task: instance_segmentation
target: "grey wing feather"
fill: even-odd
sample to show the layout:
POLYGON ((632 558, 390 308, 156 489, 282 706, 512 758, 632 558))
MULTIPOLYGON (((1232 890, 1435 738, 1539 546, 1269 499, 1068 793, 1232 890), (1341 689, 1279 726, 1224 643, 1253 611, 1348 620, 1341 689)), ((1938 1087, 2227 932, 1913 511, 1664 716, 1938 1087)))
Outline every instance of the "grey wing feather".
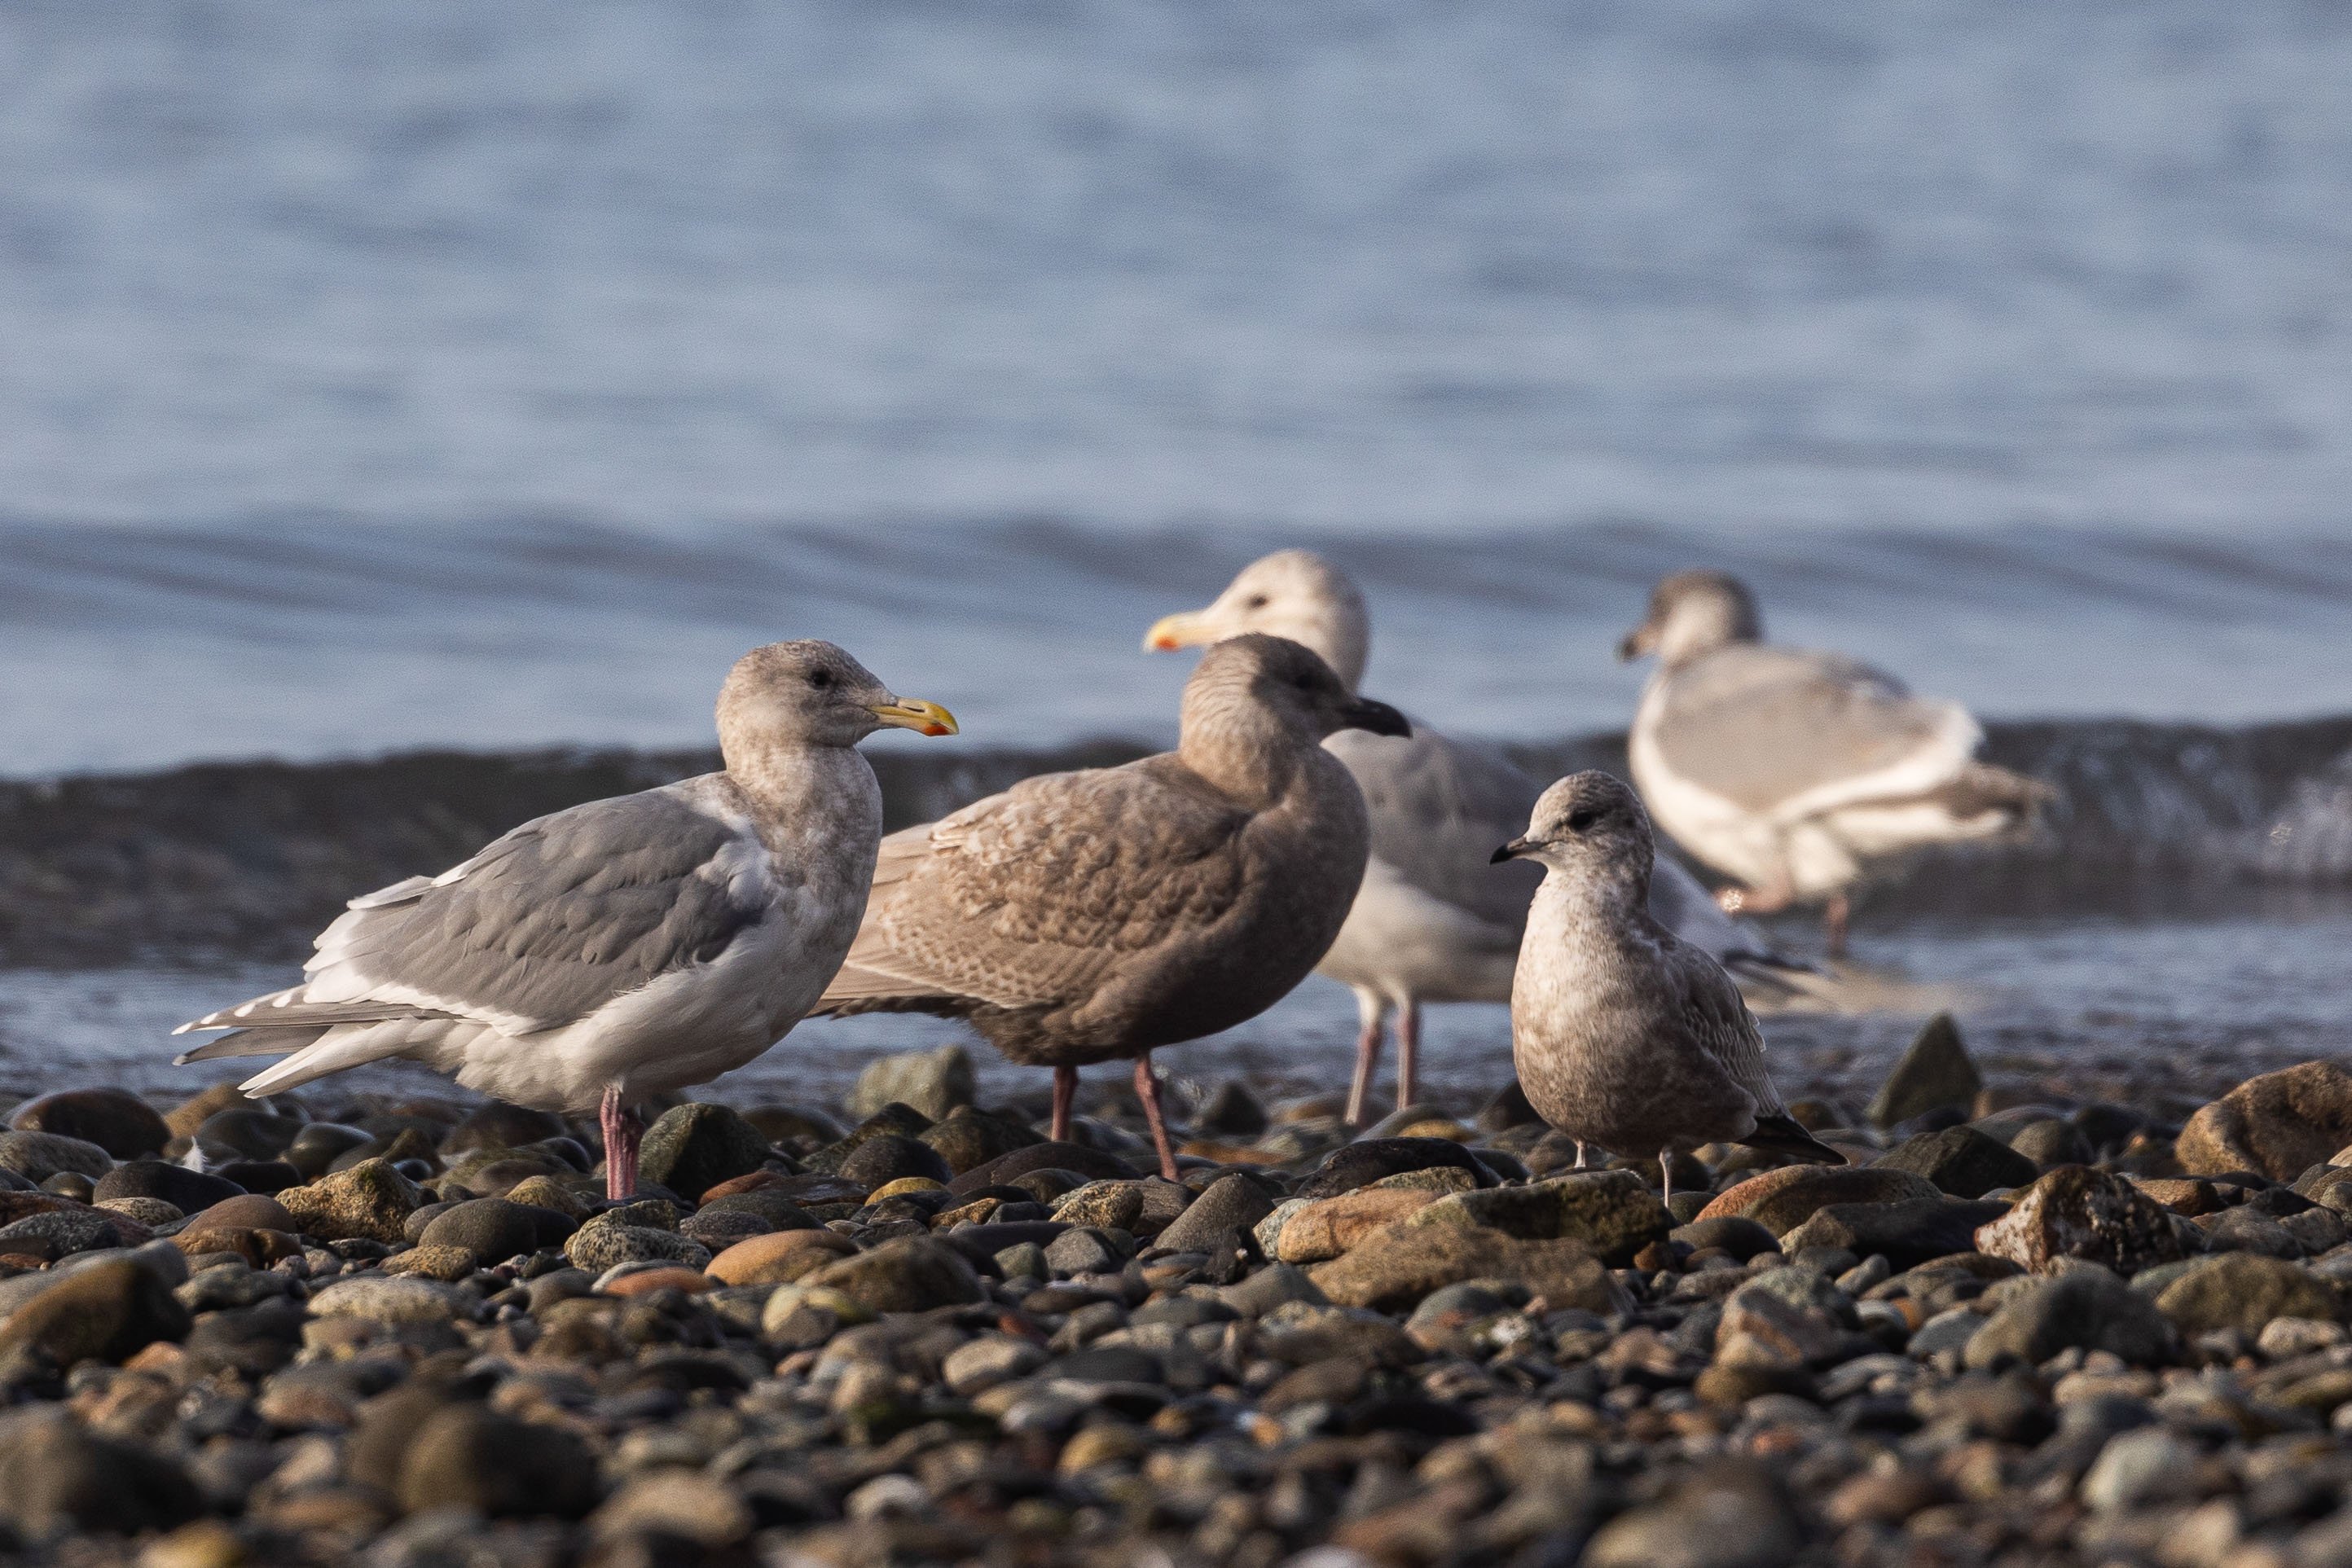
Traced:
POLYGON ((1653 735, 1662 758, 1675 774, 1751 810, 1765 810, 1814 789, 1889 768, 1943 745, 1964 716, 1950 704, 1915 699, 1895 678, 1842 655, 1744 643, 1719 649, 1665 677, 1653 735))
POLYGON ((1769 1071, 1760 1028, 1729 975, 1716 961, 1694 946, 1677 943, 1668 954, 1683 994, 1683 1016, 1703 1047, 1733 1082, 1750 1096, 1759 1117, 1783 1113, 1784 1107, 1769 1071))
POLYGON ((1371 830, 1371 852, 1416 889, 1498 926, 1515 943, 1541 871, 1531 865, 1490 863, 1495 847, 1523 833, 1540 787, 1496 748, 1447 737, 1416 723, 1410 737, 1381 737, 1362 731, 1342 731, 1325 744, 1350 769, 1365 797, 1371 830))
POLYGON ((1168 758, 1155 758, 1124 767, 1034 777, 934 824, 885 840, 887 883, 880 877, 850 956, 814 1011, 853 1011, 873 1007, 968 1004, 1009 1009, 1060 1006, 1075 999, 1159 945, 1211 924, 1233 904, 1244 871, 1234 851, 1247 819, 1168 758))
POLYGON ((672 970, 715 958, 768 910, 763 851, 729 825, 660 790, 589 803, 524 823, 441 879, 413 878, 360 899, 320 938, 310 990, 340 993, 346 1000, 300 998, 280 1008, 267 997, 240 1017, 236 1009, 210 1015, 191 1028, 277 1028, 450 1014, 501 1016, 528 1030, 565 1025, 672 970))

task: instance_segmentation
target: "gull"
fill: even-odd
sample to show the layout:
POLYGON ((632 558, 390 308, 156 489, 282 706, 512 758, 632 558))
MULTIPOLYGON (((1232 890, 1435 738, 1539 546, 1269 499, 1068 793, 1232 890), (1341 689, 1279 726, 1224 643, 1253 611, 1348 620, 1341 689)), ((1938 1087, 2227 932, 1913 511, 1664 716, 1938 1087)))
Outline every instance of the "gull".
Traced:
POLYGON ((1995 836, 2027 823, 2052 791, 2040 782, 1975 759, 1983 731, 1959 704, 1913 697, 1896 678, 1841 654, 1766 644, 1755 597, 1733 576, 1696 570, 1666 577, 1654 591, 1646 619, 1619 646, 1626 661, 1654 652, 1660 664, 1644 690, 1628 743, 1633 776, 1660 825, 1695 857, 1743 884, 1719 895, 1726 909, 1759 915, 1822 900, 1832 954, 1844 950, 1851 887, 1873 862, 1927 845, 1995 836))
POLYGON ((1253 634, 1220 643, 1203 658, 1183 688, 1179 749, 1119 767, 1036 776, 939 821, 884 839, 873 896, 854 947, 814 1010, 831 1015, 910 1010, 963 1019, 1011 1061, 1055 1069, 1052 1136, 1066 1138, 1079 1065, 1129 1058, 1165 1177, 1177 1177, 1150 1052, 1230 1028, 1260 1013, 1305 978, 1339 933, 1364 873, 1371 833, 1359 787, 1320 742, 1345 727, 1402 736, 1407 724, 1392 707, 1357 696, 1317 653, 1287 639, 1253 634))
POLYGON ((421 1061, 486 1094, 541 1110, 601 1113, 610 1197, 635 1192, 639 1123, 633 1107, 646 1097, 708 1081, 756 1058, 798 1021, 848 952, 867 898, 881 832, 880 788, 856 743, 882 727, 954 735, 954 718, 937 704, 898 698, 840 647, 802 640, 756 648, 732 666, 716 706, 724 770, 641 792, 585 803, 523 823, 438 877, 415 876, 355 900, 318 938, 302 983, 200 1018, 174 1032, 234 1030, 178 1058, 183 1062, 249 1054, 288 1058, 239 1085, 249 1097, 276 1093, 362 1063, 394 1057, 421 1061))
MULTIPOLYGON (((1414 1103, 1422 1005, 1430 1002, 1507 1002, 1528 905, 1539 877, 1531 867, 1490 867, 1491 847, 1523 825, 1541 787, 1496 747, 1450 738, 1416 721, 1406 737, 1346 732, 1326 741, 1363 789, 1372 825, 1372 857, 1349 919, 1317 971, 1350 988, 1359 1002, 1360 1030, 1346 1120, 1360 1126, 1381 1051, 1382 1025, 1394 1012, 1400 1108, 1414 1103)), ((1159 620, 1144 637, 1147 651, 1172 651, 1255 632, 1290 637, 1320 653, 1352 690, 1360 684, 1370 652, 1370 615, 1361 591, 1340 569, 1313 551, 1292 549, 1271 553, 1244 568, 1210 606, 1159 620)), ((1793 967, 1754 930, 1727 916, 1679 863, 1663 861, 1652 892, 1654 912, 1685 937, 1753 975, 1793 967)))
POLYGON ((1628 1157, 1658 1157, 1667 1199, 1672 1197, 1671 1156, 1707 1143, 1734 1142, 1811 1163, 1845 1163, 1789 1116, 1767 1071, 1761 1031, 1727 972, 1706 952, 1678 938, 1650 915, 1647 895, 1655 850, 1651 824, 1633 789, 1607 773, 1587 770, 1556 781, 1536 801, 1526 833, 1492 852, 1496 862, 1527 859, 1544 867, 1518 959, 1511 1007, 1514 1060, 1524 1093, 1538 1115, 1578 1142, 1577 1169, 1587 1168, 1589 1144, 1628 1157))

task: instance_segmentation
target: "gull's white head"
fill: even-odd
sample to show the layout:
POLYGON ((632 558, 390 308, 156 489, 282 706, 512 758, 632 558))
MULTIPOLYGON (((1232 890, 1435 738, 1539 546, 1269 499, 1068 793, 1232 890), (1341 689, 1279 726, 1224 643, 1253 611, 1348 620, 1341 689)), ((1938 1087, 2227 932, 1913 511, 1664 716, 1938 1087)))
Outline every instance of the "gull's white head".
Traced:
POLYGON ((1619 658, 1629 661, 1654 652, 1667 670, 1733 643, 1760 641, 1763 635, 1759 611, 1752 592, 1736 578, 1722 571, 1697 570, 1675 573, 1661 580, 1652 593, 1646 619, 1620 643, 1619 658))
POLYGON ((1269 554, 1245 567, 1213 602, 1203 609, 1165 616, 1147 632, 1142 644, 1147 651, 1168 651, 1213 643, 1250 632, 1283 637, 1312 650, 1337 673, 1351 692, 1360 685, 1369 656, 1369 613, 1360 591, 1338 567, 1309 550, 1292 549, 1269 554))
POLYGON ((934 736, 957 734, 956 720, 939 704, 897 696, 849 653, 830 642, 804 640, 767 644, 742 656, 730 670, 717 704, 717 717, 722 750, 731 765, 777 746, 848 747, 882 727, 902 727, 934 736))

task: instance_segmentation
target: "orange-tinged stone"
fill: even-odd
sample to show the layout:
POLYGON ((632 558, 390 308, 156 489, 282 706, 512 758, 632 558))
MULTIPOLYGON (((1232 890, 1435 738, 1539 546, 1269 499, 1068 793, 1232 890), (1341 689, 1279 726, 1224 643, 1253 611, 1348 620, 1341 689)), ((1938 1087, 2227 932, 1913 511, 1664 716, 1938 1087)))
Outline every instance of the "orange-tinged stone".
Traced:
POLYGON ((749 1238, 721 1251, 707 1267, 706 1272, 719 1282, 733 1286, 790 1282, 825 1264, 856 1252, 855 1243, 835 1231, 819 1229, 779 1231, 749 1238))
POLYGON ((695 1293, 718 1288, 719 1281, 703 1271, 682 1266, 646 1270, 625 1275, 604 1287, 602 1294, 626 1297, 667 1288, 695 1293))
POLYGON ((1277 1260, 1297 1265, 1339 1258, 1380 1228, 1426 1207, 1440 1196, 1433 1191, 1404 1188, 1362 1187, 1313 1203, 1295 1213, 1284 1224, 1276 1245, 1277 1260))
POLYGON ((1785 1235, 1821 1208, 1833 1204, 1900 1202, 1918 1198, 1941 1198, 1941 1191, 1920 1176, 1890 1167, 1790 1166, 1762 1172, 1717 1195, 1700 1211, 1699 1219, 1738 1216, 1755 1219, 1777 1235, 1785 1235))
POLYGON ((775 1170, 763 1168, 723 1181, 705 1190, 700 1200, 704 1206, 720 1197, 783 1186, 786 1177, 775 1170))

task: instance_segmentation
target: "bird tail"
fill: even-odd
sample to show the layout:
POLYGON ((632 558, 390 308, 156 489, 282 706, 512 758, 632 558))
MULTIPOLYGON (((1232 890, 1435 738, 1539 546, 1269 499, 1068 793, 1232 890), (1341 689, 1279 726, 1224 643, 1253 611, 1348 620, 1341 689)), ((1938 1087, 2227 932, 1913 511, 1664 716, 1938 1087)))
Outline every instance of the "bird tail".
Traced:
POLYGON ((1846 1155, 1821 1142, 1790 1116, 1780 1112, 1759 1116, 1751 1134, 1737 1141, 1746 1146, 1787 1156, 1810 1164, 1847 1165, 1846 1155))
POLYGON ((1998 817, 2005 829, 2029 828, 2038 818, 2042 810, 2056 800, 2059 792, 2047 783, 1994 765, 1970 761, 1935 798, 1962 821, 1988 815, 1998 817))

